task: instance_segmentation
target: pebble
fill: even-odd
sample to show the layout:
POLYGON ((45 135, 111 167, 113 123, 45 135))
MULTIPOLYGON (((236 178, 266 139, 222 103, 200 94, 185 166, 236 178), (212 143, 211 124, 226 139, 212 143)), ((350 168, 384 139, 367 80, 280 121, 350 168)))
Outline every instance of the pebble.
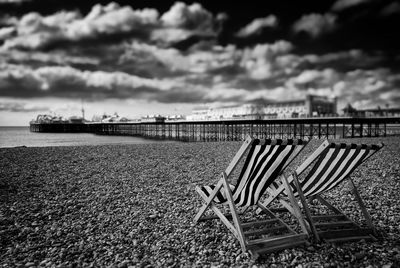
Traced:
POLYGON ((308 248, 307 246, 307 250, 313 252, 315 251, 315 248, 313 246, 309 246, 308 248))
POLYGON ((355 258, 359 260, 365 257, 366 253, 365 255, 365 252, 358 252, 355 254, 355 258))

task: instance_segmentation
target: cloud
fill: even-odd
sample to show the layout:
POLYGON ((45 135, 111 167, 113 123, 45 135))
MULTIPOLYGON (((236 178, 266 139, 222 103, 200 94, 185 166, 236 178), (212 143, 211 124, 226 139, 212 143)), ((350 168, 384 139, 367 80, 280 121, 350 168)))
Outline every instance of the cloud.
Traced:
MULTIPOLYGON (((221 14, 214 18, 212 14, 197 3, 189 5, 179 2, 174 4, 171 9, 161 16, 156 9, 148 8, 135 10, 128 6, 122 6, 113 2, 104 6, 97 3, 85 17, 79 11, 61 11, 48 16, 43 16, 38 13, 32 12, 23 16, 15 27, 16 36, 6 40, 3 47, 7 49, 15 48, 32 50, 47 49, 67 43, 74 43, 86 41, 105 40, 113 40, 118 41, 131 38, 148 42, 158 42, 165 46, 177 43, 195 36, 202 38, 216 37, 221 14)), ((6 31, 11 32, 12 28, 6 31)))
POLYGON ((0 28, 1 26, 5 27, 10 26, 16 26, 14 25, 18 24, 18 18, 13 16, 11 16, 7 14, 2 14, 4 15, 0 15, 0 28))
POLYGON ((285 63, 278 60, 281 55, 285 55, 289 53, 293 48, 292 44, 286 41, 280 41, 276 42, 272 44, 267 44, 257 45, 252 48, 246 48, 243 50, 240 65, 241 67, 246 69, 249 76, 253 79, 259 80, 266 79, 270 78, 277 74, 285 71, 285 66, 281 66, 280 63, 285 63))
POLYGON ((254 84, 251 80, 257 81, 256 84, 267 79, 272 79, 282 74, 289 74, 296 66, 296 60, 298 57, 289 54, 294 46, 289 42, 281 40, 270 44, 260 44, 255 46, 242 49, 232 45, 224 46, 211 45, 208 47, 194 47, 185 53, 175 49, 171 48, 166 49, 151 45, 136 42, 131 45, 119 61, 122 66, 133 64, 133 66, 152 66, 151 69, 156 73, 158 73, 163 66, 165 75, 173 71, 178 80, 180 75, 184 77, 184 81, 189 81, 190 83, 209 84, 216 80, 223 81, 225 80, 244 85, 254 84))
POLYGON ((190 66, 190 70, 195 73, 211 73, 217 70, 222 70, 220 69, 226 68, 237 65, 241 58, 241 51, 232 45, 229 45, 225 47, 218 46, 214 46, 210 51, 193 51, 188 57, 189 62, 190 66))
POLYGON ((136 69, 146 65, 145 69, 150 69, 155 74, 168 76, 172 75, 175 76, 195 74, 207 74, 219 72, 223 69, 238 65, 241 59, 241 50, 239 50, 234 46, 231 45, 224 47, 213 45, 204 50, 196 48, 192 48, 186 52, 181 52, 180 50, 173 48, 165 48, 138 42, 133 42, 127 46, 124 54, 120 56, 118 63, 119 66, 131 66, 136 69))
MULTIPOLYGON (((39 97, 105 99, 133 99, 151 101, 159 103, 226 103, 238 104, 260 100, 281 100, 305 97, 306 93, 327 94, 341 94, 350 101, 366 100, 362 93, 380 100, 394 95, 393 89, 396 82, 384 79, 385 75, 377 76, 375 66, 385 60, 381 53, 371 54, 358 49, 323 54, 297 55, 292 43, 284 40, 247 47, 238 47, 234 45, 219 46, 217 41, 218 25, 222 15, 216 18, 199 4, 188 5, 178 2, 168 11, 160 16, 156 10, 136 10, 116 4, 96 5, 85 17, 76 11, 62 11, 48 16, 32 13, 23 16, 20 21, 0 30, 7 41, 0 51, 0 96, 24 98, 39 97), (108 37, 111 41, 117 35, 128 41, 105 43, 108 37), (176 43, 189 41, 185 49, 178 49, 176 43), (361 70, 357 77, 349 75, 355 68, 361 70), (353 89, 359 87, 364 89, 352 94, 347 88, 353 89), (62 45, 68 43, 68 50, 62 45)), ((328 14, 306 14, 292 26, 294 32, 304 31, 313 37, 317 37, 336 28, 336 15, 328 14)), ((267 27, 276 27, 272 15, 263 19, 256 19, 237 33, 243 36, 250 36, 267 27)), ((388 70, 386 78, 394 75, 388 70)))
MULTIPOLYGON (((119 99, 131 99, 153 101, 160 103, 211 103, 240 104, 258 101, 286 100, 304 98, 305 94, 334 95, 340 97, 340 103, 356 103, 358 108, 363 108, 360 104, 366 104, 370 107, 387 103, 394 107, 398 101, 397 87, 400 83, 400 76, 395 74, 388 69, 357 70, 346 72, 341 72, 328 68, 320 70, 313 69, 303 70, 294 69, 292 73, 286 74, 280 83, 270 84, 262 82, 246 87, 240 87, 239 81, 258 81, 246 75, 246 69, 230 80, 223 75, 214 76, 209 73, 195 73, 171 79, 148 79, 120 72, 84 71, 68 67, 44 67, 33 69, 18 65, 3 65, 0 69, 0 97, 52 97, 73 99, 82 97, 94 100, 102 100, 110 98, 119 99), (203 80, 209 80, 209 84, 205 84, 203 80), (187 78, 191 76, 192 82, 187 78), (198 77, 197 83, 193 82, 198 77)), ((256 55, 258 48, 251 51, 256 55)))
POLYGON ((392 2, 386 6, 380 11, 380 15, 383 16, 389 16, 400 13, 400 4, 397 2, 392 2))
MULTIPOLYGON (((341 77, 345 73, 352 71, 356 69, 363 70, 372 70, 376 68, 376 66, 383 66, 386 64, 390 63, 390 59, 383 54, 378 52, 376 53, 370 53, 357 49, 352 50, 335 52, 317 55, 317 54, 296 55, 292 54, 282 55, 277 58, 277 62, 284 62, 278 66, 282 66, 287 70, 284 77, 277 77, 281 80, 286 80, 282 83, 286 84, 294 82, 299 86, 303 85, 303 88, 313 86, 316 82, 315 80, 307 81, 302 83, 300 78, 297 80, 292 79, 303 74, 303 78, 313 76, 320 77, 324 75, 328 75, 333 72, 341 77)), ((325 87, 329 85, 329 83, 325 83, 325 87)), ((324 80, 319 80, 320 82, 324 80)))
POLYGON ((291 84, 308 87, 310 86, 325 87, 329 87, 339 80, 339 75, 335 70, 331 69, 326 69, 322 70, 305 70, 301 72, 298 76, 290 78, 287 84, 291 84))
POLYGON ((213 16, 210 12, 206 10, 198 3, 194 3, 189 6, 182 2, 176 2, 167 12, 162 15, 161 20, 164 25, 168 27, 190 29, 202 29, 206 31, 213 29, 213 16))
POLYGON ((29 2, 33 0, 0 0, 0 4, 20 4, 24 2, 29 2))
POLYGON ((38 106, 26 103, 27 102, 0 102, 0 111, 15 112, 44 112, 49 110, 49 108, 45 106, 38 106))
MULTIPOLYGON (((400 101, 400 92, 398 91, 387 91, 389 92, 384 92, 381 96, 382 102, 380 103, 381 107, 385 105, 385 106, 387 105, 390 107, 395 108, 399 108, 398 104, 400 101)), ((375 107, 374 104, 376 105, 376 103, 371 103, 371 105, 369 106, 375 107)))
POLYGON ((0 59, 2 62, 9 63, 27 64, 32 67, 36 66, 59 65, 64 66, 68 65, 73 66, 84 66, 86 67, 90 65, 95 66, 99 65, 99 60, 95 58, 89 57, 79 56, 75 56, 69 55, 64 52, 60 51, 54 51, 51 53, 46 53, 35 51, 34 52, 30 51, 8 50, 0 49, 0 59))
POLYGON ((173 45, 179 46, 179 44, 185 41, 189 41, 194 40, 194 44, 198 42, 198 40, 207 39, 212 39, 216 37, 216 32, 205 31, 191 30, 175 28, 159 28, 161 29, 156 29, 151 32, 150 40, 156 43, 160 46, 167 47, 173 45))
POLYGON ((205 97, 205 101, 217 102, 221 104, 226 103, 233 105, 248 103, 254 103, 259 101, 266 102, 273 102, 279 100, 290 100, 303 98, 305 95, 305 93, 295 88, 278 87, 266 89, 266 88, 255 90, 250 91, 244 88, 233 88, 223 87, 223 85, 218 85, 209 91, 205 97))
POLYGON ((352 7, 373 1, 374 0, 338 0, 332 5, 331 10, 336 11, 341 11, 352 7))
POLYGON ((228 85, 224 83, 216 84, 206 95, 206 99, 228 103, 240 103, 253 102, 261 100, 268 101, 302 99, 308 94, 321 95, 335 97, 339 97, 339 110, 348 103, 352 103, 358 108, 369 108, 387 104, 393 107, 398 107, 400 96, 397 86, 400 81, 400 76, 387 69, 355 70, 343 73, 330 69, 322 70, 305 70, 296 75, 290 76, 290 78, 280 86, 260 88, 251 90, 248 88, 240 88, 228 85))
POLYGON ((364 69, 368 69, 373 68, 379 64, 386 60, 383 54, 377 53, 375 54, 371 53, 367 53, 359 49, 351 49, 353 50, 333 52, 320 55, 310 54, 300 57, 300 61, 303 66, 319 68, 329 68, 327 67, 338 69, 336 70, 348 71, 361 68, 364 69))
POLYGON ((357 93, 364 94, 370 97, 372 93, 376 93, 377 92, 384 87, 387 86, 386 79, 387 74, 388 76, 387 70, 379 70, 381 69, 373 70, 358 70, 351 71, 346 73, 345 81, 344 81, 347 85, 346 92, 351 91, 351 94, 357 93))
POLYGON ((339 99, 339 106, 343 106, 350 103, 357 108, 369 108, 388 103, 393 106, 398 106, 398 99, 388 99, 387 96, 395 96, 398 91, 396 84, 399 78, 398 75, 394 74, 388 69, 381 69, 376 69, 364 70, 358 69, 342 73, 330 69, 326 69, 321 71, 313 70, 306 70, 297 76, 292 78, 286 85, 287 87, 301 89, 306 92, 312 94, 337 96, 339 99))
POLYGON ((324 34, 331 32, 336 29, 337 25, 336 26, 337 17, 333 14, 327 13, 323 15, 319 14, 313 14, 303 15, 299 20, 295 22, 292 28, 295 33, 304 32, 308 33, 311 37, 316 38, 324 34))
POLYGON ((115 3, 111 3, 105 6, 95 5, 89 13, 83 18, 78 11, 62 11, 49 16, 44 17, 37 13, 32 12, 23 16, 16 27, 18 36, 5 42, 4 48, 42 49, 48 46, 61 41, 68 41, 73 42, 88 39, 96 39, 103 36, 141 32, 158 23, 158 12, 154 9, 132 10, 132 7, 121 7, 115 3))
POLYGON ((159 15, 156 9, 133 10, 130 6, 122 7, 113 2, 106 6, 102 6, 98 4, 94 6, 89 14, 84 19, 75 21, 67 28, 66 35, 73 40, 78 40, 89 37, 122 33, 128 33, 134 31, 139 31, 142 27, 146 28, 157 24, 159 15))
POLYGON ((117 64, 121 70, 123 69, 130 73, 141 73, 144 75, 152 77, 168 76, 175 73, 182 71, 186 72, 189 68, 188 58, 185 56, 178 50, 174 48, 164 48, 140 42, 135 41, 125 45, 123 52, 119 57, 117 64))
POLYGON ((276 16, 274 15, 270 15, 264 18, 257 18, 247 25, 239 30, 236 34, 237 37, 245 38, 253 35, 260 34, 263 29, 268 28, 276 28, 278 25, 278 20, 276 16))
MULTIPOLYGON (((36 68, 7 63, 0 65, 0 96, 11 97, 34 97, 39 96, 70 98, 84 97, 97 99, 112 98, 132 98, 150 100, 169 103, 176 102, 189 102, 196 103, 222 101, 223 102, 234 101, 241 103, 260 98, 262 94, 260 89, 231 87, 229 83, 224 85, 224 80, 231 75, 229 68, 235 68, 238 76, 248 80, 258 80, 268 78, 280 72, 281 64, 277 58, 286 55, 292 49, 292 45, 286 41, 279 41, 271 44, 265 44, 245 49, 239 49, 234 46, 210 46, 207 50, 193 49, 185 53, 173 48, 160 48, 154 45, 134 42, 126 47, 126 53, 119 58, 117 65, 121 68, 129 64, 144 66, 165 66, 165 70, 173 70, 177 72, 175 76, 170 78, 155 68, 158 78, 146 78, 124 72, 87 71, 67 66, 43 66, 36 68), (262 73, 265 68, 269 69, 267 73, 262 73), (220 86, 219 90, 216 86, 220 86)), ((46 58, 47 53, 38 53, 21 52, 12 54, 14 61, 19 54, 21 62, 27 57, 54 62, 63 60, 62 56, 57 57, 54 53, 51 58, 46 58)), ((70 57, 64 59, 72 62, 86 59, 70 57)), ((236 79, 231 79, 234 87, 236 79)))
MULTIPOLYGON (((383 68, 365 70, 359 69, 343 72, 330 68, 320 70, 314 69, 301 70, 297 75, 292 75, 286 79, 282 86, 276 88, 283 88, 282 91, 297 97, 303 97, 307 94, 311 94, 329 96, 334 96, 338 97, 339 105, 339 110, 349 103, 353 104, 357 108, 373 108, 379 105, 383 105, 388 104, 392 107, 398 107, 400 98, 395 97, 399 95, 397 89, 400 82, 400 76, 389 69, 383 68)), ((284 95, 277 95, 281 99, 285 99, 284 95)))
POLYGON ((191 37, 210 38, 216 37, 219 31, 220 22, 226 20, 226 15, 222 14, 218 14, 216 18, 199 4, 195 3, 188 5, 182 2, 176 2, 168 11, 161 16, 160 21, 161 26, 151 32, 151 40, 158 42, 165 45, 178 43, 191 37))
POLYGON ((107 97, 120 98, 140 96, 145 95, 146 91, 153 92, 160 92, 165 90, 169 90, 178 85, 176 82, 170 80, 156 79, 148 79, 120 72, 109 73, 101 71, 89 72, 91 71, 82 71, 69 67, 54 66, 52 67, 43 67, 36 69, 31 69, 24 66, 16 65, 4 65, 0 67, 0 96, 17 97, 53 96, 74 98, 80 96, 86 96, 96 98, 103 98, 107 97))
POLYGON ((344 102, 354 104, 355 108, 374 108, 378 105, 383 105, 386 103, 396 106, 396 100, 389 100, 384 96, 396 94, 397 91, 393 84, 387 79, 393 75, 388 69, 376 69, 372 70, 356 70, 347 72, 341 81, 338 82, 334 87, 335 92, 344 102))
POLYGON ((204 50, 200 50, 193 49, 186 55, 181 55, 176 57, 176 69, 181 67, 191 73, 201 75, 193 80, 199 82, 213 80, 227 80, 235 83, 243 79, 248 80, 261 81, 267 79, 271 79, 283 73, 289 72, 292 67, 292 62, 289 54, 293 47, 292 43, 282 40, 271 43, 259 44, 253 47, 239 48, 233 45, 229 45, 224 47, 220 46, 212 46, 204 50))
POLYGON ((3 27, 5 28, 0 28, 0 40, 5 40, 11 37, 12 37, 15 32, 15 28, 13 27, 3 27))

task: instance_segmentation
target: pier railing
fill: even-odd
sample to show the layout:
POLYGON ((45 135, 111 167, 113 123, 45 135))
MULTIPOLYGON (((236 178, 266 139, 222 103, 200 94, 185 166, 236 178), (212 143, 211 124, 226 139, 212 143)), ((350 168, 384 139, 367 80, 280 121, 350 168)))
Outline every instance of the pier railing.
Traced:
POLYGON ((400 134, 400 118, 348 118, 338 117, 336 118, 304 118, 261 120, 241 120, 207 121, 183 121, 159 123, 144 122, 138 123, 96 123, 74 124, 41 124, 33 123, 30 127, 31 131, 36 132, 61 132, 65 133, 82 132, 93 133, 99 135, 120 135, 135 136, 154 139, 164 139, 186 141, 235 141, 244 140, 246 135, 261 138, 330 138, 380 137, 400 134))

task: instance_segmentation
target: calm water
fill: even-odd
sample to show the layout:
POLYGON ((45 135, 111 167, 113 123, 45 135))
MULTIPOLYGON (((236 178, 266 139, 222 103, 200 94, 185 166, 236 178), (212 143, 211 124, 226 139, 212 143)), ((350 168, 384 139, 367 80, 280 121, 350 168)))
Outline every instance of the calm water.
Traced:
POLYGON ((29 127, 0 127, 0 147, 11 147, 22 146, 33 147, 56 146, 69 146, 92 145, 117 144, 138 144, 149 143, 170 142, 168 141, 161 141, 149 140, 136 137, 122 136, 102 136, 85 133, 73 133, 69 134, 61 133, 34 133, 29 131, 29 127))

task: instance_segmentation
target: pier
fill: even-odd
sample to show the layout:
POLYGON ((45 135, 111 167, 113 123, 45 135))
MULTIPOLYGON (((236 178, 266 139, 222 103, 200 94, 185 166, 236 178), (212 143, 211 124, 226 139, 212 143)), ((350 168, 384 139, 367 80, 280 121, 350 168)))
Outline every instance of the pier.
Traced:
POLYGON ((105 123, 61 124, 30 123, 30 132, 77 133, 83 132, 88 133, 93 133, 99 135, 115 135, 134 136, 153 139, 189 141, 237 141, 244 140, 246 135, 250 135, 259 138, 315 138, 319 139, 324 138, 332 139, 337 138, 380 137, 400 134, 400 117, 355 118, 335 117, 329 117, 325 118, 302 118, 258 120, 189 121, 163 122, 105 123))

